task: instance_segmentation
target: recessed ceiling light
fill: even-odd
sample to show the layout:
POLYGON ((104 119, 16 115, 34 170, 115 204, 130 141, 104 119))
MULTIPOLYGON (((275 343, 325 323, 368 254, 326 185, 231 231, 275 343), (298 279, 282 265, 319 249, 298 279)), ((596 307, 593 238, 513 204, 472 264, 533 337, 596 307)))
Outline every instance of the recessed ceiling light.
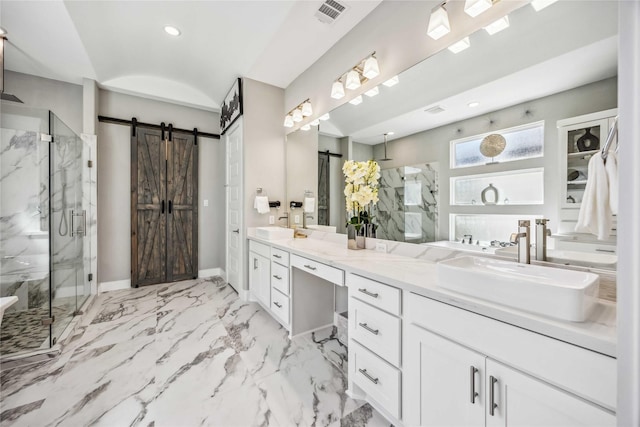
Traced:
POLYGON ((473 101, 468 103, 468 107, 473 108, 474 108, 480 105, 480 103, 476 101, 473 101))
POLYGON ((164 29, 164 31, 168 34, 172 36, 179 36, 181 33, 179 29, 173 26, 165 26, 164 29))

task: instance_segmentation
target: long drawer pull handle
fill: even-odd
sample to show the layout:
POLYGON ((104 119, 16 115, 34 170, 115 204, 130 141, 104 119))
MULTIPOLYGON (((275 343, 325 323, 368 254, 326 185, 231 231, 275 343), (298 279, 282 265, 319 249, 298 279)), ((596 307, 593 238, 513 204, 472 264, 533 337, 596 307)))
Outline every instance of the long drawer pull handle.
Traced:
POLYGON ((309 265, 304 265, 304 267, 313 271, 317 270, 317 268, 309 265))
POLYGON ((495 412, 495 408, 499 407, 498 406, 495 402, 495 394, 494 389, 495 385, 498 381, 498 379, 493 376, 490 376, 489 400, 489 414, 494 417, 495 412))
POLYGON ((282 305, 280 303, 276 302, 274 302, 274 305, 279 308, 282 308, 282 305))
POLYGON ((281 259, 282 257, 281 255, 275 254, 272 256, 278 259, 281 259))
POLYGON ((274 278, 278 280, 282 280, 282 277, 277 275, 273 275, 274 278))
POLYGON ((368 379, 375 384, 378 384, 379 380, 378 378, 374 378, 370 375, 368 374, 366 369, 359 369, 359 372, 365 376, 368 379))
POLYGON ((359 292, 363 293, 374 298, 378 298, 379 294, 377 293, 373 293, 369 292, 366 288, 358 288, 359 292))
POLYGON ((475 375, 478 371, 478 369, 473 366, 470 366, 470 398, 471 404, 475 404, 475 400, 478 395, 478 394, 475 390, 475 375))
POLYGON ((377 329, 373 329, 368 326, 367 323, 359 323, 359 327, 360 326, 366 330, 374 334, 374 335, 378 335, 379 334, 379 330, 377 329))

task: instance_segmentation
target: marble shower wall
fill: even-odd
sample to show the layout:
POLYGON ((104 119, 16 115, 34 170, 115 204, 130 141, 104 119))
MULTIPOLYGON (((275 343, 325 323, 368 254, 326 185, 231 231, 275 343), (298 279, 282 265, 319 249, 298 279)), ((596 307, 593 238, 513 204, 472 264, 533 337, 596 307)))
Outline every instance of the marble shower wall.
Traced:
POLYGON ((438 222, 438 163, 428 163, 417 165, 381 170, 381 175, 379 193, 379 201, 376 207, 377 238, 403 242, 420 243, 435 241, 438 222))

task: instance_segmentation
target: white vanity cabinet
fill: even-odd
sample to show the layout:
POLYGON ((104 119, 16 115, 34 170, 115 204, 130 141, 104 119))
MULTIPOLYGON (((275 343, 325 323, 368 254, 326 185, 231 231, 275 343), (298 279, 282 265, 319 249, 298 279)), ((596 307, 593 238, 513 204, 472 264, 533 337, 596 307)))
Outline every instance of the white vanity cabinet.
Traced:
POLYGON ((265 307, 269 307, 271 302, 271 288, 270 267, 271 263, 270 258, 270 247, 255 241, 249 241, 249 283, 250 291, 255 298, 265 307))
POLYGON ((271 297, 270 306, 271 311, 275 316, 284 326, 288 326, 290 322, 290 277, 289 270, 290 254, 287 252, 278 248, 271 247, 270 284, 270 293, 271 297))
POLYGON ((551 425, 574 426, 614 426, 616 421, 613 411, 616 396, 615 377, 615 359, 441 303, 412 293, 408 299, 408 327, 405 346, 404 424, 409 425, 440 426, 446 425, 509 426, 551 425))

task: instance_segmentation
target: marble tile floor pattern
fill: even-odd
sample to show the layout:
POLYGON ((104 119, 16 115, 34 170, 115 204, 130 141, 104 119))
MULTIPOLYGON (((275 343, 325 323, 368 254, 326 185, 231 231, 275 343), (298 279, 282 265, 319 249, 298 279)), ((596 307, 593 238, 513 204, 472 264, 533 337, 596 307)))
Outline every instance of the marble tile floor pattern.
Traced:
POLYGON ((257 304, 241 301, 235 292, 218 277, 111 292, 99 295, 73 332, 62 344, 61 354, 55 358, 4 370, 0 374, 0 425, 5 426, 130 426, 389 426, 388 422, 365 402, 353 400, 346 395, 347 379, 338 366, 346 366, 346 348, 335 339, 335 331, 329 330, 289 340, 286 331, 257 304))

